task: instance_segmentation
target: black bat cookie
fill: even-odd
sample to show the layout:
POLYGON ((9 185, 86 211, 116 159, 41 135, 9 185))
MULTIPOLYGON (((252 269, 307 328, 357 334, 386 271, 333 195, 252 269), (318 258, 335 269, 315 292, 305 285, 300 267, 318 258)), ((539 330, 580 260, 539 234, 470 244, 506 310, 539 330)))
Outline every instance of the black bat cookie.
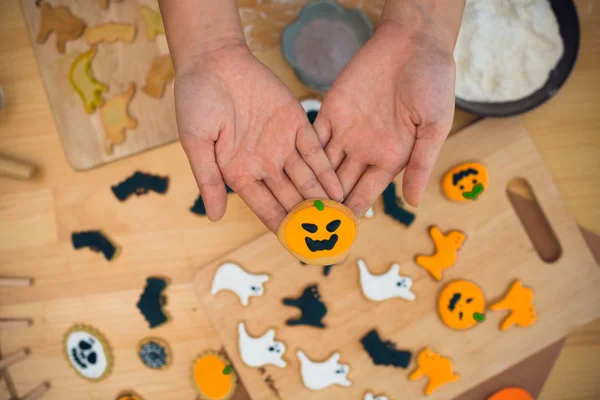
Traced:
POLYGON ((397 350, 394 343, 390 341, 382 341, 377 331, 373 329, 366 334, 361 340, 361 342, 364 348, 368 353, 375 365, 391 365, 395 367, 407 368, 410 362, 412 355, 410 351, 397 350))
POLYGON ((413 222, 415 218, 414 214, 402 208, 402 202, 400 198, 396 195, 396 186, 394 182, 391 182, 384 191, 382 195, 383 199, 384 210, 385 214, 390 216, 399 222, 406 226, 410 226, 413 222))
POLYGON ((84 231, 82 232, 73 232, 71 237, 74 248, 79 249, 87 247, 96 252, 102 252, 105 258, 110 261, 116 259, 120 253, 120 248, 113 243, 102 231, 84 231))
POLYGON ((301 325, 308 325, 320 328, 324 328, 325 326, 322 322, 322 320, 327 313, 327 308, 321 300, 317 285, 307 286, 300 298, 294 299, 287 298, 282 300, 284 305, 296 307, 301 310, 301 315, 299 318, 287 320, 286 324, 290 326, 301 325))
MULTIPOLYGON (((323 266, 323 274, 324 276, 328 276, 331 271, 331 268, 335 265, 333 264, 331 265, 329 265, 323 266)), ((303 263, 305 262, 300 261, 301 264, 305 266, 309 264, 303 263)))
MULTIPOLYGON (((195 214, 203 216, 206 215, 206 209, 201 195, 199 195, 193 206, 190 209, 191 212, 195 214)), ((234 192, 227 184, 226 186, 226 192, 229 193, 234 193, 234 192)))
POLYGON ((153 191, 162 194, 166 193, 168 188, 169 178, 148 174, 137 171, 135 173, 124 181, 115 186, 111 186, 111 189, 114 194, 120 201, 124 201, 131 195, 135 193, 137 195, 145 194, 149 191, 153 191))
POLYGON ((142 294, 137 304, 137 306, 140 311, 149 324, 150 329, 165 323, 169 320, 168 315, 163 310, 163 308, 166 304, 166 296, 162 293, 167 286, 167 282, 165 279, 158 277, 148 277, 146 280, 146 285, 142 294))

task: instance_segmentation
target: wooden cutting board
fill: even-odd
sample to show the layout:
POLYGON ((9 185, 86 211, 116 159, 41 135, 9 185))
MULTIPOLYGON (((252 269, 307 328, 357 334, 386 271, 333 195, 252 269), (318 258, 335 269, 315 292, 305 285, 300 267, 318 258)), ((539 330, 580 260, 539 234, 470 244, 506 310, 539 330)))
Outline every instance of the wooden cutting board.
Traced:
POLYGON ((361 400, 367 391, 387 395, 394 399, 424 399, 425 378, 411 382, 406 378, 415 367, 414 356, 407 370, 386 366, 375 366, 359 342, 370 329, 377 329, 381 338, 395 342, 398 348, 412 351, 414 355, 427 346, 452 359, 461 379, 438 390, 431 398, 438 399, 452 398, 551 344, 578 327, 600 316, 600 272, 562 200, 529 135, 518 119, 483 121, 450 138, 444 147, 412 226, 407 229, 384 214, 380 201, 375 206, 375 218, 361 221, 356 245, 346 262, 333 267, 328 277, 322 276, 321 267, 303 266, 283 249, 273 234, 266 234, 222 258, 200 268, 195 278, 194 287, 249 392, 254 400, 281 398, 286 400, 347 398, 361 400), (534 289, 538 321, 528 329, 514 327, 506 332, 499 331, 499 325, 506 316, 505 312, 487 312, 487 321, 468 331, 454 331, 443 325, 436 312, 437 294, 446 283, 461 278, 471 280, 481 287, 489 304, 501 297, 516 278, 534 289), (539 258, 506 195, 507 183, 516 177, 521 177, 529 181, 562 247, 562 257, 549 265, 539 258), (364 258, 373 274, 384 273, 394 261, 401 265, 401 273, 412 278, 416 300, 412 303, 397 298, 374 304, 362 296, 358 281, 357 258, 364 258), (458 204, 447 201, 441 192, 440 182, 444 173, 456 164, 475 159, 486 165, 490 174, 490 184, 484 196, 474 203, 458 204), (263 371, 245 366, 240 359, 237 343, 237 323, 245 320, 249 334, 257 336, 272 328, 276 329, 276 338, 287 345, 285 357, 289 365, 284 370, 268 365, 263 371), (416 254, 431 254, 434 248, 426 229, 434 223, 443 230, 460 229, 468 235, 455 266, 446 271, 442 282, 435 281, 413 261, 416 254), (252 273, 267 273, 272 277, 265 285, 265 296, 252 299, 245 309, 233 293, 224 291, 214 296, 210 294, 211 283, 217 267, 226 260, 237 263, 252 273), (335 350, 341 353, 341 362, 350 365, 351 388, 335 386, 314 393, 302 385, 296 353, 300 348, 314 360, 326 360, 335 350), (282 305, 282 298, 299 297, 305 287, 316 283, 328 311, 324 319, 325 329, 302 326, 288 327, 284 321, 298 315, 298 309, 282 305))

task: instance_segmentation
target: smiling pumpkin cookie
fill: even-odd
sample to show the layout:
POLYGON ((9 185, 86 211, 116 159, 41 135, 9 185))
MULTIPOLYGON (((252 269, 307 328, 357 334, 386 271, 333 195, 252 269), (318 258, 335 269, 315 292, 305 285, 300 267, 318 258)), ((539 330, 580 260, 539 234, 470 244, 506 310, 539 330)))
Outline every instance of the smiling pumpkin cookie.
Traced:
POLYGON ((352 211, 340 203, 330 200, 307 200, 297 205, 285 218, 278 229, 278 239, 286 249, 301 261, 310 265, 329 265, 338 263, 346 258, 354 243, 357 234, 358 220, 352 211))
POLYGON ((482 193, 487 189, 488 181, 488 171, 481 163, 471 162, 458 165, 450 170, 444 177, 442 183, 443 190, 446 196, 450 199, 459 202, 464 202, 477 200, 482 193))

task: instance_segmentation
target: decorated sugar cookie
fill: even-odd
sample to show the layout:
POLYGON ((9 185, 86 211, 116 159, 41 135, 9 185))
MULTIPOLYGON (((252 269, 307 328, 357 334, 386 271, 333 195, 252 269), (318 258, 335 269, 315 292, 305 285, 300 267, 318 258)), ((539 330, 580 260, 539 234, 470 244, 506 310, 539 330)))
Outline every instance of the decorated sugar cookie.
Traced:
POLYGON ((484 295, 480 288, 474 283, 464 280, 456 280, 445 286, 441 292, 438 299, 438 312, 442 320, 448 327, 459 330, 469 329, 484 321, 485 303, 484 295))
POLYGON ((457 230, 453 230, 444 235, 436 225, 429 228, 429 233, 434 243, 436 250, 432 256, 418 255, 415 260, 417 264, 425 269, 437 280, 441 280, 443 271, 453 266, 457 259, 457 254, 467 237, 464 233, 457 230))
POLYGON ((171 365, 172 361, 172 355, 170 347, 164 340, 157 338, 146 338, 141 340, 138 346, 138 355, 143 364, 149 368, 154 369, 164 369, 171 365))
POLYGON ((516 387, 509 387, 500 390, 492 395, 486 400, 535 400, 533 396, 529 392, 522 388, 516 387))
POLYGON ((459 202, 464 202, 477 200, 487 187, 488 183, 488 171, 481 163, 471 162, 459 165, 450 170, 444 177, 442 181, 443 190, 446 196, 450 199, 459 202))
POLYGON ((339 364, 340 355, 337 351, 330 358, 323 362, 317 362, 310 360, 302 350, 297 351, 297 357, 301 365, 301 375, 304 386, 311 390, 318 391, 334 385, 338 385, 344 387, 350 387, 352 383, 346 378, 351 368, 345 364, 339 364))
POLYGON ((325 326, 322 321, 322 320, 327 313, 327 309, 324 303, 322 302, 317 285, 313 285, 306 288, 301 296, 296 299, 287 298, 283 300, 283 304, 289 306, 298 307, 301 312, 301 317, 287 320, 286 324, 290 326, 303 325, 313 326, 319 328, 324 328, 325 326))
POLYGON ((113 364, 113 356, 112 351, 105 337, 97 330, 91 326, 80 324, 76 324, 65 333, 63 347, 65 356, 76 373, 85 379, 92 381, 99 381, 107 377, 111 372, 113 364))
POLYGON ((459 380, 460 376, 453 372, 453 365, 451 360, 436 353, 429 348, 425 348, 419 355, 417 360, 418 368, 408 376, 410 380, 416 380, 426 375, 429 379, 428 384, 425 389, 425 394, 428 395, 432 394, 436 389, 445 384, 455 382, 459 380))
POLYGON ((352 248, 357 234, 358 224, 357 218, 352 211, 340 203, 330 200, 306 200, 298 205, 285 217, 278 230, 278 239, 287 250, 301 261, 311 265, 328 265, 335 264, 344 260, 352 248))
POLYGON ((226 262, 218 268, 213 279, 211 293, 214 296, 222 290, 228 290, 236 294, 239 298, 242 305, 246 307, 249 303, 249 297, 255 297, 262 296, 264 292, 263 284, 269 280, 269 275, 263 274, 251 274, 246 271, 237 264, 226 262))
POLYGON ((304 109, 311 124, 313 124, 320 110, 321 106, 321 101, 317 99, 309 98, 300 101, 300 103, 304 109))
POLYGON ((398 350, 395 343, 391 341, 384 341, 381 339, 377 330, 373 329, 360 339, 363 347, 368 354, 375 365, 393 366, 397 368, 407 368, 412 357, 412 352, 405 350, 398 350))
POLYGON ((96 46, 90 48, 87 52, 81 54, 72 62, 69 72, 69 80, 75 90, 80 97, 87 113, 93 114, 96 109, 104 104, 103 93, 107 91, 108 87, 103 83, 99 82, 94 76, 91 63, 97 51, 96 46))
POLYGON ((532 288, 524 287, 518 279, 511 287, 503 299, 491 306, 490 309, 494 311, 499 310, 510 310, 510 314, 503 322, 500 328, 502 331, 506 331, 515 324, 520 327, 530 327, 537 319, 537 315, 533 304, 534 294, 532 288))
POLYGON ((237 387, 238 379, 237 374, 231 366, 229 361, 219 354, 213 351, 207 351, 200 354, 194 361, 192 367, 192 380, 195 388, 201 400, 230 400, 235 393, 237 387))
POLYGON ((151 191, 156 193, 163 194, 167 192, 169 185, 169 177, 149 174, 137 170, 135 173, 116 185, 111 186, 111 190, 117 199, 122 202, 134 194, 138 196, 146 194, 151 191))
POLYGON ((117 244, 101 231, 85 231, 81 232, 72 232, 71 238, 74 249, 78 250, 82 248, 89 248, 95 252, 101 252, 108 261, 113 261, 117 259, 121 252, 121 247, 117 244))
POLYGON ((167 302, 167 298, 164 292, 168 284, 168 279, 161 277, 151 276, 146 279, 146 285, 142 294, 137 304, 136 305, 148 323, 150 328, 154 328, 168 322, 169 320, 169 315, 164 308, 167 302))
POLYGON ((144 400, 142 396, 132 390, 126 390, 121 392, 117 395, 117 396, 115 400, 144 400))
POLYGON ((375 213, 373 207, 372 207, 368 209, 365 214, 365 218, 366 218, 370 219, 374 217, 375 213))
POLYGON ((391 182, 382 193, 384 213, 400 223, 408 227, 415 221, 415 214, 404 209, 402 199, 396 193, 396 186, 394 182, 391 182))
POLYGON ((259 337, 253 337, 248 334, 246 330, 245 323, 241 322, 238 325, 238 342, 240 354, 243 362, 250 367, 261 367, 267 365, 274 365, 280 368, 286 367, 287 363, 282 358, 286 350, 285 344, 275 340, 275 330, 271 329, 259 337))
POLYGON ((399 274, 400 268, 400 264, 393 264, 386 273, 379 275, 375 275, 371 274, 364 260, 358 258, 357 263, 359 269, 361 289, 363 293, 369 300, 376 301, 381 301, 397 297, 410 301, 415 300, 415 294, 411 291, 412 283, 412 279, 399 274))
POLYGON ((375 395, 370 392, 366 393, 363 400, 389 400, 387 396, 383 395, 375 395))

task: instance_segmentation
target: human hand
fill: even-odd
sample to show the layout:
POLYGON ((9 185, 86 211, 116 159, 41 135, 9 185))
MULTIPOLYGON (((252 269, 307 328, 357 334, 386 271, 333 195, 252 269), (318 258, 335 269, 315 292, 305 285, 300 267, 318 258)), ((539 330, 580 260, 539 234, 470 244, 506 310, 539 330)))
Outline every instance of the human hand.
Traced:
POLYGON ((440 40, 426 34, 411 31, 408 27, 391 22, 384 22, 371 38, 347 65, 326 96, 314 125, 333 167, 336 171, 343 187, 345 203, 358 216, 362 216, 393 179, 405 168, 403 183, 403 194, 407 203, 416 206, 419 202, 435 161, 452 124, 454 109, 455 67, 453 57, 453 42, 440 40))
POLYGON ((224 181, 239 195, 269 229, 275 232, 286 214, 298 203, 309 198, 329 198, 341 200, 343 192, 339 181, 301 105, 278 77, 252 55, 243 42, 234 42, 193 57, 193 61, 183 63, 178 67, 175 82, 175 97, 177 121, 180 139, 188 158, 206 207, 207 215, 214 222, 224 215, 227 199, 224 181))

